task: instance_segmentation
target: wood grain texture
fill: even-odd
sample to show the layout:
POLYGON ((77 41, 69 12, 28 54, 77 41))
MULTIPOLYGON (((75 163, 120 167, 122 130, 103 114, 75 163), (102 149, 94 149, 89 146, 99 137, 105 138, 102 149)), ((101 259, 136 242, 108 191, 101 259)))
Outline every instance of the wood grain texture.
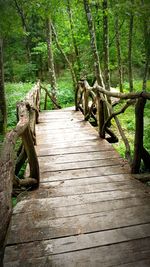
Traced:
POLYGON ((150 262, 150 192, 149 188, 134 179, 130 173, 130 169, 126 161, 122 159, 108 142, 98 137, 98 133, 91 127, 89 123, 84 121, 80 112, 76 112, 69 110, 59 110, 50 112, 42 112, 40 115, 40 122, 37 127, 37 144, 36 149, 39 161, 41 179, 39 189, 31 192, 26 192, 19 198, 19 202, 14 209, 8 234, 4 260, 4 267, 35 267, 51 266, 54 267, 101 267, 120 266, 124 267, 149 266, 150 262))

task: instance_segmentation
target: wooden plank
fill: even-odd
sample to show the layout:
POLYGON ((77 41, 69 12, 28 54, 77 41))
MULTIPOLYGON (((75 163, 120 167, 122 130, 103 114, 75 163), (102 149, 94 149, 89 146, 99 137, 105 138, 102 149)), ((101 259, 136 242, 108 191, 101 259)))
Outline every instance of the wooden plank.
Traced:
MULTIPOLYGON (((119 228, 135 225, 136 229, 137 225, 149 223, 150 221, 149 205, 144 205, 146 206, 134 207, 110 211, 90 214, 84 214, 71 217, 61 218, 50 220, 49 212, 45 214, 47 216, 39 216, 38 211, 34 211, 33 213, 22 214, 21 217, 19 213, 12 216, 11 226, 11 231, 8 236, 7 244, 13 244, 31 242, 31 241, 48 239, 68 236, 81 235, 92 232, 105 231, 110 229, 114 229, 119 228)), ((150 235, 150 225, 145 229, 149 230, 149 237, 150 235)))
MULTIPOLYGON (((134 189, 136 184, 136 183, 132 182, 134 183, 128 181, 128 183, 123 182, 119 182, 115 183, 116 182, 110 183, 101 183, 82 185, 68 186, 69 187, 63 186, 63 183, 61 183, 57 186, 52 186, 51 184, 47 183, 43 183, 40 188, 41 192, 42 190, 44 191, 46 190, 48 195, 52 196, 51 197, 75 195, 93 193, 114 191, 119 190, 123 190, 134 189)), ((140 189, 140 185, 138 185, 137 184, 136 189, 140 189)))
MULTIPOLYGON (((55 122, 47 123, 42 122, 36 125, 36 129, 38 134, 39 134, 39 132, 47 131, 52 132, 59 132, 61 128, 62 130, 63 128, 63 132, 66 132, 79 131, 79 129, 83 131, 90 130, 88 131, 93 131, 94 129, 94 128, 92 129, 88 122, 88 125, 87 122, 76 121, 66 121, 60 122, 59 129, 58 126, 58 122, 54 121, 55 122)), ((96 129, 95 130, 96 132, 96 129)))
POLYGON ((36 151, 42 153, 42 155, 46 155, 48 153, 53 155, 58 154, 75 153, 82 152, 80 153, 87 151, 85 152, 94 151, 103 151, 108 150, 106 151, 114 150, 112 146, 107 142, 105 140, 99 139, 101 140, 95 139, 91 140, 85 140, 87 141, 82 140, 74 142, 60 142, 50 143, 49 147, 47 144, 38 144, 38 146, 36 146, 36 151), (51 152, 46 152, 49 151, 51 152))
MULTIPOLYGON (((112 183, 123 182, 126 184, 131 184, 139 187, 145 189, 145 185, 140 183, 140 180, 137 184, 137 181, 134 179, 128 174, 115 174, 113 175, 100 176, 88 177, 82 177, 70 179, 67 179, 63 181, 48 181, 49 186, 56 187, 62 186, 65 187, 73 186, 71 187, 81 186, 85 186, 87 185, 92 186, 92 185, 101 183, 103 187, 106 183, 108 184, 112 183)), ((43 184, 43 181, 42 183, 41 181, 41 187, 43 184)), ((48 183, 46 182, 44 182, 44 183, 48 183)))
POLYGON ((41 181, 47 182, 48 181, 55 181, 57 180, 62 181, 75 178, 91 177, 112 175, 115 174, 128 174, 130 170, 128 165, 122 165, 124 166, 115 165, 117 166, 113 166, 109 167, 110 166, 102 167, 97 167, 82 169, 82 172, 81 169, 69 170, 53 171, 43 171, 41 168, 41 181))
POLYGON ((64 163, 75 162, 91 160, 108 159, 116 158, 120 158, 119 154, 115 151, 111 150, 113 151, 100 151, 84 153, 76 153, 61 155, 51 156, 47 155, 50 157, 44 156, 39 158, 39 159, 41 163, 47 161, 47 160, 51 163, 49 164, 64 163))
MULTIPOLYGON (((99 247, 124 242, 126 242, 139 239, 146 238, 150 236, 150 224, 142 224, 144 225, 139 225, 116 229, 87 234, 80 234, 73 236, 57 239, 33 242, 27 243, 24 247, 24 244, 20 244, 9 247, 6 248, 6 255, 9 255, 4 259, 10 260, 10 257, 15 261, 19 255, 19 254, 24 255, 24 260, 31 257, 40 257, 52 255, 60 253, 83 250, 83 249, 87 249, 99 247)), ((140 241, 139 244, 140 246, 140 241)))
POLYGON ((47 145, 39 145, 36 149, 37 154, 39 157, 42 156, 46 155, 47 156, 60 155, 71 154, 80 153, 80 156, 83 152, 85 154, 93 152, 108 151, 114 151, 113 147, 111 146, 103 145, 105 146, 95 145, 88 145, 78 146, 66 147, 58 148, 58 144, 57 143, 55 148, 54 145, 51 147, 47 147, 47 145))
POLYGON ((149 205, 150 203, 150 199, 138 197, 138 198, 114 199, 107 201, 98 201, 97 199, 93 202, 82 204, 76 205, 68 206, 67 203, 68 199, 66 199, 66 206, 62 205, 60 200, 60 204, 61 205, 57 206, 57 203, 52 202, 50 198, 48 199, 36 199, 24 200, 20 201, 14 209, 13 214, 28 213, 28 214, 37 211, 39 217, 46 217, 46 213, 48 212, 49 214, 49 218, 52 219, 58 218, 71 217, 84 214, 89 214, 107 211, 108 212, 113 210, 129 208, 137 206, 139 207, 145 205, 149 205))
POLYGON ((37 144, 42 144, 42 143, 46 144, 50 144, 50 143, 67 141, 72 142, 72 139, 74 143, 74 141, 87 140, 91 140, 96 138, 97 136, 98 135, 94 133, 92 134, 88 133, 90 134, 78 134, 80 135, 74 134, 68 134, 67 136, 67 134, 63 136, 62 134, 57 135, 59 136, 51 135, 46 135, 46 139, 44 141, 45 135, 38 138, 37 139, 37 144))
MULTIPOLYGON (((115 199, 118 200, 120 199, 135 198, 149 197, 149 194, 145 191, 142 190, 144 189, 127 189, 123 191, 122 190, 118 190, 106 192, 90 193, 81 195, 79 194, 71 196, 64 196, 54 197, 52 198, 50 194, 49 196, 50 190, 49 193, 46 191, 44 191, 39 189, 38 194, 35 191, 27 193, 24 194, 25 199, 32 199, 30 198, 39 199, 48 199, 49 202, 50 200, 51 205, 57 207, 61 206, 66 206, 79 205, 89 203, 94 203, 98 201, 111 201, 115 199)), ((22 197, 23 199, 23 194, 22 197)))
POLYGON ((117 158, 94 160, 81 161, 73 162, 55 163, 55 164, 50 162, 50 157, 46 157, 40 157, 39 160, 39 164, 41 171, 41 172, 56 171, 60 171, 71 170, 91 168, 105 166, 103 167, 108 166, 123 165, 127 162, 124 162, 121 158, 117 158))
MULTIPOLYGON (((12 263, 14 267, 22 266, 24 267, 47 266, 68 267, 66 266, 73 267, 79 266, 86 267, 100 267, 98 266, 104 267, 117 266, 121 266, 121 264, 130 264, 128 263, 134 264, 135 262, 139 264, 144 262, 149 263, 150 259, 150 238, 146 238, 138 240, 128 241, 124 243, 119 243, 111 245, 87 249, 84 250, 65 253, 60 254, 48 255, 43 256, 43 253, 38 254, 40 245, 37 241, 34 245, 37 249, 36 255, 35 259, 29 252, 29 248, 31 248, 30 251, 33 251, 29 243, 27 249, 21 245, 17 247, 19 247, 19 251, 18 256, 14 246, 7 249, 6 254, 4 267, 12 267, 12 263), (21 255, 25 255, 24 259, 24 263, 21 255)), ((139 266, 141 267, 146 266, 148 267, 149 265, 131 265, 135 267, 139 266)))

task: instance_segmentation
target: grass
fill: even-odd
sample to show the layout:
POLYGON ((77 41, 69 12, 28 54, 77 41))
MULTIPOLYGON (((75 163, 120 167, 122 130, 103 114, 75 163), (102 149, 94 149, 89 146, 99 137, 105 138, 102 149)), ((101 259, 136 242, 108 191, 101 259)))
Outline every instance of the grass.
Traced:
POLYGON ((16 124, 17 120, 16 115, 16 103, 21 100, 23 100, 26 94, 31 88, 34 85, 31 83, 25 83, 19 82, 21 83, 6 83, 5 88, 6 88, 6 92, 7 110, 8 119, 7 122, 7 129, 8 131, 12 129, 16 124))
MULTIPOLYGON (((134 116, 135 110, 134 112, 135 107, 131 106, 125 111, 125 113, 119 115, 118 117, 123 128, 126 136, 128 138, 130 146, 131 146, 131 152, 133 155, 134 145, 135 123, 135 114, 134 116)), ((144 115, 144 146, 150 153, 150 144, 149 140, 150 134, 150 102, 148 99, 147 102, 145 106, 144 115)), ((120 142, 113 145, 118 152, 124 157, 125 155, 125 147, 123 142, 121 138, 120 137, 119 141, 120 142)), ((135 91, 141 91, 142 85, 142 81, 134 81, 134 87, 135 91)), ((128 83, 124 83, 124 92, 129 92, 129 85, 128 83)), ((117 131, 115 126, 115 122, 113 122, 112 128, 117 134, 118 137, 118 131, 117 131)), ((150 92, 150 80, 148 80, 147 85, 147 91, 150 92)), ((122 106, 120 105, 116 108, 118 109, 122 106)))
MULTIPOLYGON (((74 106, 74 93, 72 81, 71 77, 69 76, 67 72, 65 72, 62 76, 58 78, 57 83, 57 100, 59 105, 63 108, 67 107, 74 106)), ((44 93, 42 89, 41 103, 41 107, 43 110, 44 105, 44 101, 45 91, 44 93)), ((47 109, 53 109, 53 105, 49 99, 48 97, 47 109)), ((43 83, 43 86, 47 88, 50 92, 50 85, 46 84, 48 83, 43 83)))

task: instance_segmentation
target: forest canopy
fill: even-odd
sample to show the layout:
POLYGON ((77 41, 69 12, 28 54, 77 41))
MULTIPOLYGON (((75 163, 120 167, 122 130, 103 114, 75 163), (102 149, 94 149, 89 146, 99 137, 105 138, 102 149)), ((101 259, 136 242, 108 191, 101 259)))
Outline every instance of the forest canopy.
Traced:
MULTIPOLYGON (((90 80, 94 80, 93 67, 93 60, 90 45, 89 31, 87 25, 86 16, 84 8, 84 1, 78 0, 49 0, 31 0, 30 2, 22 0, 0 0, 0 34, 4 44, 4 58, 5 80, 14 82, 34 80, 37 77, 43 80, 48 78, 47 41, 47 19, 50 19, 55 29, 59 45, 71 64, 78 78, 85 76, 90 80)), ((105 61, 104 48, 104 14, 108 21, 107 25, 108 29, 109 47, 109 67, 111 79, 111 83, 114 87, 119 83, 118 76, 118 53, 120 50, 120 55, 123 80, 127 82, 129 75, 129 61, 132 61, 132 69, 133 75, 132 79, 143 79, 145 64, 148 55, 149 43, 149 32, 150 4, 148 0, 141 0, 119 1, 115 0, 107 1, 98 0, 89 2, 92 14, 98 51, 101 62, 101 67, 104 72, 105 61), (105 8, 104 1, 107 4, 105 8)), ((52 41, 54 58, 56 75, 60 75, 68 67, 67 63, 58 46, 54 32, 52 32, 52 41)))

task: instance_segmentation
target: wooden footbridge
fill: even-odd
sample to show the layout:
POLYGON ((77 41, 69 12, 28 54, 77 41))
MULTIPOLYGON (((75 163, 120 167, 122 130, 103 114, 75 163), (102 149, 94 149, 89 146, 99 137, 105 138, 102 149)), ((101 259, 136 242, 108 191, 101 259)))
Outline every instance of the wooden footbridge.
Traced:
MULTIPOLYGON (((139 267, 150 266, 150 191, 148 187, 135 179, 131 173, 131 169, 127 161, 122 158, 104 138, 100 138, 98 133, 84 117, 81 112, 73 109, 61 109, 63 110, 45 111, 41 112, 39 118, 39 122, 36 126, 36 151, 38 158, 40 174, 35 177, 38 168, 37 161, 35 161, 36 171, 33 166, 28 147, 25 141, 26 137, 21 133, 24 145, 30 165, 30 176, 38 181, 40 176, 39 187, 32 191, 22 193, 19 201, 13 210, 9 227, 5 241, 5 250, 3 263, 5 267, 47 267, 51 266, 62 267, 103 267, 110 266, 139 267)), ((32 150, 33 156, 34 159, 34 150, 32 150)))

